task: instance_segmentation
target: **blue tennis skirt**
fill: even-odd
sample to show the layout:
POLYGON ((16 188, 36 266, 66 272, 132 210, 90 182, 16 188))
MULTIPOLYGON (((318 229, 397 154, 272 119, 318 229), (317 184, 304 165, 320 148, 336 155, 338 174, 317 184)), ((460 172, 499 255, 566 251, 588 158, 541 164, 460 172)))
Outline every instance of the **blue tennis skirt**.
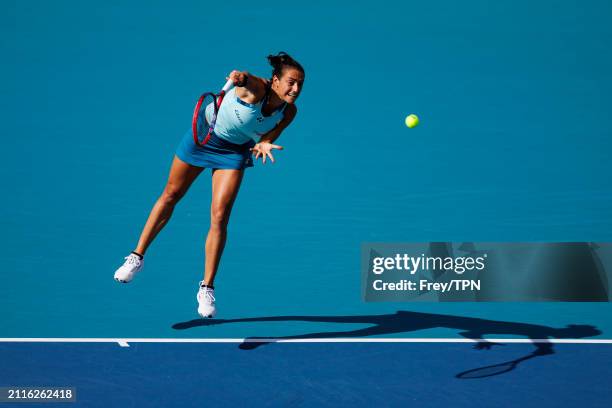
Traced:
POLYGON ((254 140, 240 145, 224 140, 213 133, 208 141, 203 147, 196 145, 193 139, 193 134, 190 129, 182 139, 176 150, 176 155, 183 161, 191 165, 199 167, 215 169, 244 169, 249 167, 253 167, 252 155, 250 150, 255 144, 254 140))

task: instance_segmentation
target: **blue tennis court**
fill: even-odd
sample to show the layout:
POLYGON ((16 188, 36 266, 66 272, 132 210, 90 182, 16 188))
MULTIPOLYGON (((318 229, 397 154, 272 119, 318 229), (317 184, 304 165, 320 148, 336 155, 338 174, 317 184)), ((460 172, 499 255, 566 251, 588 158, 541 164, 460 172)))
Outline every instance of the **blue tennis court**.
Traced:
MULTIPOLYGON (((562 406, 607 406, 610 353, 610 345, 557 345, 555 354, 519 364, 515 369, 502 375, 476 379, 459 379, 457 374, 480 365, 501 362, 461 344, 398 344, 390 343, 368 344, 359 343, 341 344, 279 344, 250 351, 239 350, 234 343, 186 344, 132 344, 128 349, 109 344, 50 344, 40 347, 21 343, 1 346, 5 362, 9 364, 11 379, 16 383, 62 385, 69 384, 77 388, 77 400, 80 405, 91 407, 114 405, 130 407, 143 406, 197 406, 204 403, 214 405, 285 406, 369 406, 376 404, 395 407, 410 404, 432 407, 445 405, 462 407, 485 406, 491 403, 506 407, 519 405, 551 407, 562 406)), ((529 344, 505 345, 495 358, 512 360, 531 352, 529 344)))
POLYGON ((0 308, 0 386, 76 386, 78 406, 193 406, 201 404, 271 406, 357 406, 418 404, 424 406, 605 406, 612 360, 612 308, 609 302, 448 302, 363 302, 360 271, 360 245, 365 242, 491 241, 500 242, 612 242, 612 188, 609 166, 611 153, 612 37, 610 2, 543 1, 389 2, 346 1, 263 4, 141 1, 98 3, 63 1, 4 2, 0 16, 0 107, 4 145, 2 218, 0 308), (276 162, 248 169, 231 216, 227 243, 216 282, 218 319, 200 321, 195 297, 202 274, 211 195, 210 169, 201 174, 147 253, 145 271, 127 286, 115 283, 112 274, 135 245, 149 211, 165 185, 175 149, 190 125, 193 107, 201 92, 219 89, 233 68, 268 77, 267 55, 286 50, 304 65, 306 78, 295 121, 277 141, 285 149, 275 154, 276 162), (465 379, 457 374, 506 362, 513 368, 499 374, 465 379), (503 344, 477 350, 466 332, 503 344), (408 130, 403 119, 411 112, 420 115, 420 126, 408 130))

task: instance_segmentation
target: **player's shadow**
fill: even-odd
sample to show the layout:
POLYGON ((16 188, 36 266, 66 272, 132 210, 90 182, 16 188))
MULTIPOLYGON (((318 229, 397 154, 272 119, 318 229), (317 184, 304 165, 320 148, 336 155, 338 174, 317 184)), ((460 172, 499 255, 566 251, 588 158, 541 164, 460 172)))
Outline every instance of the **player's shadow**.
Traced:
POLYGON ((251 350, 261 346, 283 340, 338 338, 356 338, 413 332, 435 328, 444 328, 457 330, 459 335, 476 342, 475 349, 489 349, 497 344, 485 340, 483 336, 520 336, 531 340, 535 348, 533 352, 521 358, 500 364, 470 370, 457 374, 457 378, 481 378, 504 373, 513 370, 520 362, 540 356, 554 354, 553 345, 547 339, 577 339, 595 336, 603 333, 593 325, 569 325, 563 328, 557 328, 541 325, 483 319, 459 316, 415 312, 399 311, 393 314, 349 316, 279 316, 231 319, 218 319, 208 320, 198 319, 177 323, 172 326, 175 330, 183 330, 203 326, 237 323, 302 321, 303 322, 326 323, 370 324, 370 327, 345 331, 330 331, 274 337, 250 337, 238 346, 244 350, 251 350))

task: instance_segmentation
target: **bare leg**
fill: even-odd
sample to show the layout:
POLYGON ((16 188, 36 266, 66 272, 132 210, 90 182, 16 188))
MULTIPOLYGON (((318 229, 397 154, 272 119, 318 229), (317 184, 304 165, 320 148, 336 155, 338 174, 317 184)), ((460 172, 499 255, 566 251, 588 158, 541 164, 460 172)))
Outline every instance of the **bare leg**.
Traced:
POLYGON ((227 227, 233 204, 238 193, 243 176, 245 170, 226 170, 220 169, 213 172, 212 185, 211 220, 205 247, 205 264, 204 283, 207 285, 213 285, 215 277, 225 244, 227 235, 227 227))
POLYGON ((170 173, 167 184, 162 194, 158 199, 152 209, 139 239, 135 252, 144 255, 147 249, 151 243, 167 223, 171 216, 175 206, 184 195, 198 175, 202 172, 203 168, 190 165, 182 161, 175 156, 171 166, 170 173))

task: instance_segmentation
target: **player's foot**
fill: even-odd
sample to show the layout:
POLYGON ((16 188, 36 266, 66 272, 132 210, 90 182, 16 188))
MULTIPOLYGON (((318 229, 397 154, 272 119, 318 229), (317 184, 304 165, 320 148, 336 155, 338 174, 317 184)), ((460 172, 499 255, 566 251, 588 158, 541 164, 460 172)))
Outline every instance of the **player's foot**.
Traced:
POLYGON ((216 314, 215 300, 214 293, 214 288, 209 286, 204 285, 203 281, 200 282, 200 286, 199 290, 197 294, 198 305, 198 313, 201 317, 206 318, 213 318, 216 314))
POLYGON ((133 278, 135 274, 142 270, 144 266, 144 259, 140 257, 134 253, 132 253, 123 259, 125 260, 124 264, 115 271, 114 278, 115 280, 122 283, 126 283, 130 282, 133 278))

